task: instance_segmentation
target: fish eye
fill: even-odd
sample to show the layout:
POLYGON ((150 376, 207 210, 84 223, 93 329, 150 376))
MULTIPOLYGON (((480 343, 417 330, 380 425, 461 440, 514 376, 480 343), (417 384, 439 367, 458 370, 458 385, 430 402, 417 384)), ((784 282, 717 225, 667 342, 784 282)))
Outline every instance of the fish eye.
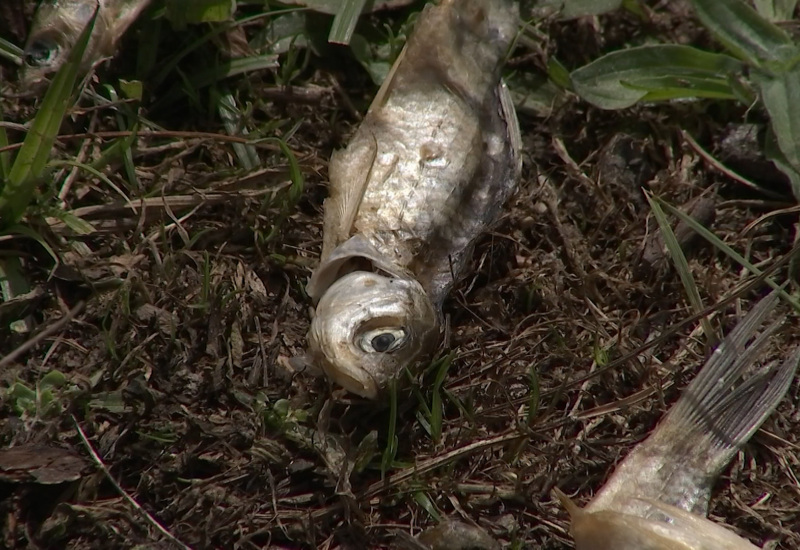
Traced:
POLYGON ((359 338, 359 345, 364 352, 371 353, 377 352, 382 353, 391 352, 403 345, 407 336, 406 330, 402 328, 380 328, 365 332, 359 338))
POLYGON ((56 59, 59 52, 59 47, 55 42, 47 40, 36 40, 25 50, 25 61, 27 65, 34 66, 40 66, 50 64, 56 59))

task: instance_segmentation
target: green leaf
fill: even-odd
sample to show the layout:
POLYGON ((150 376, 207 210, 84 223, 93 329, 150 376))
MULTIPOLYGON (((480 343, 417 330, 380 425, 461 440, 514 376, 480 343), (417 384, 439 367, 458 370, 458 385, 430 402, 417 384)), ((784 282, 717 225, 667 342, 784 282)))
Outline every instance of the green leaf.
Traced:
POLYGON ((15 412, 20 416, 27 414, 35 414, 36 410, 36 392, 24 384, 19 382, 14 382, 7 391, 6 394, 10 401, 15 412))
POLYGON ((795 9, 797 5, 797 0, 754 0, 754 5, 757 12, 769 21, 776 22, 788 21, 792 20, 795 9))
POLYGON ((59 388, 65 385, 67 380, 64 374, 57 370, 54 370, 49 372, 44 376, 40 379, 38 386, 43 389, 48 388, 59 388))
POLYGON ((550 57, 547 66, 548 77, 556 84, 561 87, 568 90, 572 90, 572 83, 569 71, 556 57, 550 57))
POLYGON ((48 160, 62 121, 72 101, 72 94, 79 72, 82 58, 93 29, 97 13, 95 8, 95 13, 85 27, 62 67, 56 74, 45 95, 39 110, 10 171, 8 178, 0 194, 0 226, 9 226, 20 220, 33 197, 36 183, 41 176, 48 160))
POLYGON ((88 235, 93 233, 97 230, 90 223, 70 212, 61 210, 56 210, 51 212, 52 216, 58 219, 74 232, 79 235, 88 235))
POLYGON ((584 99, 603 109, 620 109, 629 107, 649 96, 672 98, 680 90, 680 97, 708 97, 701 94, 720 94, 721 82, 731 74, 742 70, 742 65, 736 60, 726 55, 710 53, 687 46, 675 45, 654 45, 637 47, 610 53, 572 72, 570 76, 574 90, 584 99), (669 84, 668 88, 652 88, 659 78, 664 85, 669 84), (687 82, 688 88, 674 88, 676 82, 687 82), (702 82, 705 87, 694 90, 691 85, 699 86, 702 82))
POLYGON ((661 77, 641 78, 635 82, 622 82, 633 89, 640 90, 647 92, 641 101, 663 101, 684 98, 738 99, 728 79, 713 77, 707 77, 683 76, 679 77, 669 75, 661 77))
MULTIPOLYGON (((353 35, 349 43, 351 51, 356 59, 368 72, 372 80, 377 86, 381 85, 390 71, 393 63, 393 59, 374 51, 375 45, 360 34, 353 35)), ((379 50, 381 46, 376 46, 379 50)))
POLYGON ((787 33, 757 13, 752 7, 740 0, 691 0, 700 20, 730 52, 754 67, 766 68, 775 63, 784 67, 798 56, 798 50, 787 33))
MULTIPOLYGON (((771 126, 780 151, 788 164, 796 172, 800 172, 800 64, 786 72, 776 75, 769 75, 759 72, 754 72, 751 77, 760 90, 761 98, 770 117, 771 126)), ((796 198, 800 199, 800 189, 790 174, 793 183, 792 188, 796 198)))
POLYGON ((537 3, 537 8, 548 7, 559 11, 559 15, 565 19, 589 16, 599 15, 616 10, 622 5, 623 0, 542 0, 537 3))
POLYGON ((793 194, 800 201, 800 171, 794 168, 789 162, 786 157, 780 149, 775 133, 774 128, 770 127, 765 139, 764 146, 764 155, 782 172, 786 175, 789 179, 793 194))
POLYGON ((367 0, 340 0, 341 2, 334 18, 328 39, 328 42, 346 45, 349 44, 356 26, 367 0))
POLYGON ((180 30, 184 28, 189 24, 211 23, 227 21, 231 19, 236 8, 236 4, 235 0, 167 0, 166 5, 166 18, 173 24, 176 29, 180 30))
POLYGON ((306 14, 299 12, 292 12, 287 14, 271 18, 262 30, 258 32, 250 42, 251 48, 260 53, 282 54, 288 52, 290 48, 305 48, 309 44, 306 35, 306 14))
POLYGON ((128 99, 132 99, 137 101, 141 101, 143 94, 143 83, 139 80, 126 80, 120 79, 120 88, 124 96, 128 99))

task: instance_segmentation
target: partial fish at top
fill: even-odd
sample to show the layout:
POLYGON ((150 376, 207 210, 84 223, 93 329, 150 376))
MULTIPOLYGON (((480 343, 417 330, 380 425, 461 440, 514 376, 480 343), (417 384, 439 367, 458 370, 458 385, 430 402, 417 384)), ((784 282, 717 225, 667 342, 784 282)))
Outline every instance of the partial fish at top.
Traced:
POLYGON ((711 491, 716 480, 738 451, 757 430, 779 403, 789 388, 800 362, 800 346, 796 347, 783 363, 770 365, 755 375, 746 374, 781 323, 773 323, 747 345, 777 303, 778 293, 774 292, 757 304, 715 351, 653 433, 625 458, 605 485, 584 509, 577 508, 563 493, 557 492, 570 513, 577 550, 757 550, 756 546, 724 527, 706 518, 711 491))
POLYGON ((438 343, 442 302, 466 265, 474 241, 497 217, 520 176, 519 131, 510 97, 500 78, 501 63, 518 29, 518 9, 511 0, 443 0, 439 6, 425 6, 405 47, 346 149, 333 154, 330 164, 330 197, 325 201, 324 238, 321 261, 307 288, 317 307, 308 336, 307 359, 345 389, 375 399, 402 370, 429 352, 438 343))
POLYGON ((150 0, 43 0, 36 11, 24 51, 25 64, 22 69, 21 76, 23 86, 35 89, 44 85, 51 76, 63 65, 81 33, 97 8, 97 16, 91 38, 84 53, 82 72, 86 72, 103 59, 114 54, 119 40, 129 27, 150 2, 150 0))

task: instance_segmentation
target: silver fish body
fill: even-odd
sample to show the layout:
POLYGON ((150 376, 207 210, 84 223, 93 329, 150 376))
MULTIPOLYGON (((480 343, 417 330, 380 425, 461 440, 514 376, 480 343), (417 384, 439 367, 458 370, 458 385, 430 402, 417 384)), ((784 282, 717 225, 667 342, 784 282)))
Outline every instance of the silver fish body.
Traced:
POLYGON ((495 220, 518 180, 520 171, 519 130, 510 97, 500 79, 501 62, 518 28, 518 14, 512 0, 445 0, 438 6, 427 6, 418 19, 415 29, 347 148, 333 155, 329 166, 330 196, 325 202, 323 257, 308 286, 308 294, 319 304, 309 332, 308 358, 337 383, 362 396, 375 398, 401 370, 432 349, 438 339, 441 304, 462 271, 475 239, 495 220), (344 276, 352 272, 371 273, 370 284, 381 281, 384 299, 397 305, 391 315, 360 315, 373 298, 373 287, 357 284, 333 285, 344 276))
POLYGON ((779 326, 775 322, 749 342, 777 302, 777 292, 760 301, 720 345, 649 438, 638 445, 618 466, 612 476, 589 504, 582 511, 559 492, 572 517, 572 532, 579 550, 756 550, 756 545, 706 518, 712 488, 718 477, 744 443, 753 435, 782 399, 791 384, 800 362, 800 346, 780 365, 772 365, 754 375, 747 373, 779 326))
POLYGON ((120 38, 150 2, 150 0, 47 0, 42 2, 35 13, 24 51, 25 63, 21 72, 21 80, 24 87, 36 89, 45 84, 50 76, 61 68, 75 43, 97 8, 97 16, 91 37, 83 56, 82 72, 86 72, 102 59, 113 55, 120 38))

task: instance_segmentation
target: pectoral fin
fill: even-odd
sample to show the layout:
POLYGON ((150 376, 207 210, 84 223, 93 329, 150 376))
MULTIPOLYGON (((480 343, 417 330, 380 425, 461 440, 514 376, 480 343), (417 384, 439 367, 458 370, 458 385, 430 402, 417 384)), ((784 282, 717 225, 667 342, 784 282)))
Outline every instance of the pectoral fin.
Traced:
POLYGON ((356 270, 371 271, 381 271, 391 276, 398 277, 412 278, 410 274, 396 265, 382 254, 361 234, 356 234, 332 250, 321 262, 313 274, 306 290, 315 303, 319 301, 323 294, 333 283, 344 275, 356 270))

